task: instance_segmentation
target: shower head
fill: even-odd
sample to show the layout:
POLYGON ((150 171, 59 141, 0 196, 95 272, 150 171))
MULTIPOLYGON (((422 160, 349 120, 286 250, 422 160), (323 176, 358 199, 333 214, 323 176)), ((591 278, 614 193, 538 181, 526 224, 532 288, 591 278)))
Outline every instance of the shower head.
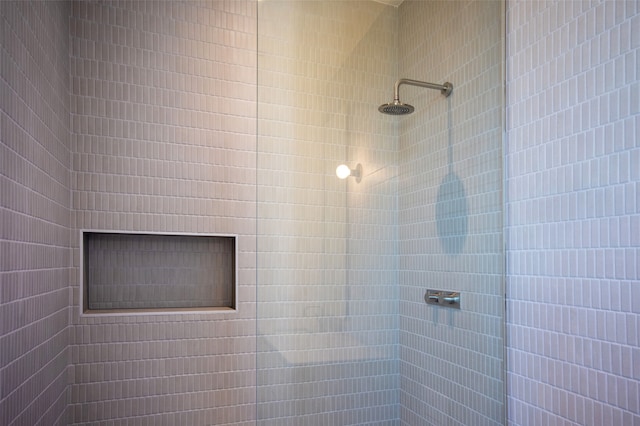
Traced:
POLYGON ((408 104, 403 104, 399 99, 399 89, 400 85, 405 84, 428 88, 438 90, 446 97, 450 95, 453 89, 452 83, 446 82, 442 85, 407 79, 400 79, 395 83, 394 90, 394 100, 393 102, 381 105, 378 109, 381 113, 392 115, 403 115, 412 113, 414 111, 414 107, 408 104))
POLYGON ((408 104, 403 104, 398 100, 394 100, 393 102, 381 105, 378 109, 381 113, 392 115, 403 115, 412 113, 414 111, 414 107, 408 104))

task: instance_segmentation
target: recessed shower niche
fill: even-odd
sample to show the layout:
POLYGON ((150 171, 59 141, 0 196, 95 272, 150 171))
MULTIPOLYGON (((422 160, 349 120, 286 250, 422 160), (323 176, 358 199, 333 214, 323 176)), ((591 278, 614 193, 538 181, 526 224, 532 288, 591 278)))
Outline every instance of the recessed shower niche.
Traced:
POLYGON ((82 252, 83 314, 154 312, 206 310, 234 310, 236 305, 236 237, 227 235, 144 234, 83 231, 82 236, 82 252))

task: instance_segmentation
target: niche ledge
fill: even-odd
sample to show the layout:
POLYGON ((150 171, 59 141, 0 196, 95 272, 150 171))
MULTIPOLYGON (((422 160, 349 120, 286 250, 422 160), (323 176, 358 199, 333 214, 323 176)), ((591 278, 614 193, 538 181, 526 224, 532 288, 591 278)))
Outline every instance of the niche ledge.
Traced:
POLYGON ((199 234, 139 233, 84 230, 81 234, 80 251, 81 315, 127 315, 217 312, 236 312, 237 252, 236 235, 199 234))

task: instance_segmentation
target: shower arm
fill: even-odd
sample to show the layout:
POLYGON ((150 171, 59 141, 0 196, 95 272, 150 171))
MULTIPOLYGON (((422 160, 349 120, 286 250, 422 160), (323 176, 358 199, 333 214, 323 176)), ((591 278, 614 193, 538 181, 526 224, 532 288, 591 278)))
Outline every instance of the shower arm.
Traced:
POLYGON ((394 101, 399 101, 399 91, 400 85, 405 84, 427 88, 441 91, 441 94, 447 97, 451 94, 453 88, 452 83, 446 82, 442 85, 409 79, 402 78, 402 79, 397 80, 394 86, 394 101))

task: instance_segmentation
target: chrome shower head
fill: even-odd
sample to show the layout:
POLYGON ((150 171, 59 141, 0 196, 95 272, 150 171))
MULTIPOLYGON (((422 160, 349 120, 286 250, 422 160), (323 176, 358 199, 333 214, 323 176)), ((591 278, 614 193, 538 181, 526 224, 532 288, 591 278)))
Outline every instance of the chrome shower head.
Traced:
POLYGON ((414 107, 408 104, 403 104, 399 99, 399 85, 406 84, 433 89, 440 90, 443 96, 447 97, 451 94, 453 87, 451 83, 446 82, 442 85, 407 79, 400 79, 395 83, 394 90, 394 100, 393 102, 381 105, 378 109, 381 113, 392 115, 403 115, 412 113, 414 111, 414 107))
POLYGON ((403 104, 398 100, 394 100, 393 102, 381 105, 378 109, 381 113, 392 115, 403 115, 412 113, 414 111, 414 107, 408 104, 403 104))

